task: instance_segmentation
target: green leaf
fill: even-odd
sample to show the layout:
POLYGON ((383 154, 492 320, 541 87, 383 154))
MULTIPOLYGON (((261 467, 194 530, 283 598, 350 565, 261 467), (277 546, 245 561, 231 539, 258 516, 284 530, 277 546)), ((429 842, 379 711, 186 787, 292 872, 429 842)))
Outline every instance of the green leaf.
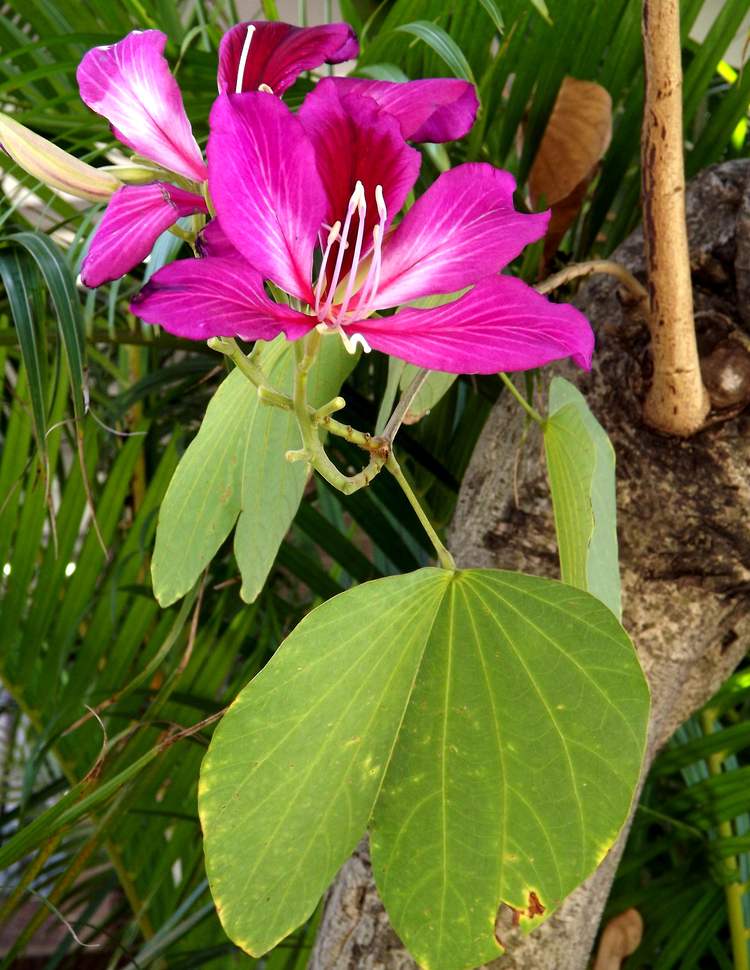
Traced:
POLYGON ((588 408, 585 399, 573 385, 557 376, 551 383, 549 398, 549 416, 544 426, 544 440, 558 543, 562 580, 587 591, 600 598, 619 618, 621 614, 620 585, 616 523, 615 464, 614 451, 606 433, 588 408))
POLYGON ((504 22, 502 14, 495 0, 479 0, 482 6, 490 17, 497 31, 502 35, 504 31, 504 22))
POLYGON ((45 363, 35 320, 35 295, 39 286, 39 278, 32 260, 27 255, 16 250, 0 251, 0 274, 8 299, 18 339, 22 357, 26 370, 35 438, 40 452, 46 462, 46 400, 45 363))
POLYGON ((603 859, 627 816, 645 748, 649 692, 630 641, 610 611, 591 595, 556 582, 494 570, 449 571, 431 568, 354 587, 312 611, 284 642, 265 669, 243 690, 217 729, 202 767, 199 800, 209 879, 228 936, 254 956, 265 952, 304 921, 370 822, 374 874, 394 927, 422 967, 444 970, 475 966, 500 954, 493 930, 497 907, 503 901, 523 911, 522 922, 538 922, 527 915, 533 891, 548 915, 603 859))
POLYGON ((469 81, 473 84, 476 84, 470 65, 463 52, 454 39, 442 28, 435 23, 424 21, 415 21, 396 27, 397 31, 411 34, 425 42, 447 65, 456 77, 469 81))
MULTIPOLYGON (((389 357, 387 381, 379 409, 376 426, 377 433, 381 433, 395 405, 397 391, 403 392, 407 389, 421 369, 395 357, 389 357)), ((435 371, 431 371, 410 406, 408 416, 413 420, 419 419, 432 409, 451 387, 457 378, 457 374, 435 371)), ((425 309, 433 308, 454 301, 466 292, 466 288, 452 293, 432 295, 410 301, 409 306, 425 309)))
POLYGON ((9 237, 12 242, 24 248, 34 260, 41 274, 55 310, 68 371, 76 418, 80 420, 85 412, 84 364, 85 358, 84 331, 82 309, 76 288, 74 275, 61 252, 51 239, 40 233, 22 232, 9 237))
POLYGON ((531 4, 547 23, 552 27, 553 22, 546 4, 545 0, 530 0, 531 4))
MULTIPOLYGON (((241 597, 251 603, 262 588, 282 540, 290 526, 301 499, 307 475, 304 463, 287 463, 284 453, 301 445, 293 414, 259 403, 256 390, 237 369, 227 377, 208 406, 202 426, 177 467, 160 510, 152 570, 154 593, 162 607, 170 605, 190 590, 236 523, 234 549, 242 577, 241 597)), ((326 340, 310 377, 310 400, 315 404, 323 404, 337 393, 355 361, 337 340, 326 340)), ((291 391, 293 360, 292 346, 281 337, 264 349, 263 366, 274 386, 291 391)))
MULTIPOLYGON (((457 379, 457 375, 438 371, 430 371, 412 402, 407 413, 407 423, 422 417, 435 407, 457 379)), ((408 388, 419 370, 415 365, 405 364, 400 379, 400 388, 402 392, 408 388)))
POLYGON ((86 778, 71 788, 54 804, 21 829, 0 848, 0 868, 5 869, 22 858, 29 852, 67 826, 71 825, 100 805, 121 789, 124 784, 140 774, 164 749, 157 745, 122 771, 93 788, 86 778))

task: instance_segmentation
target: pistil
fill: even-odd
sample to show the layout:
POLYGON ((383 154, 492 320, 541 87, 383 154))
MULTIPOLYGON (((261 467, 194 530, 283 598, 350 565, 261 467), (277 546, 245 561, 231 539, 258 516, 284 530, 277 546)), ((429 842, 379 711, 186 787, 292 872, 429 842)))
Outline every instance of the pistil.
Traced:
POLYGON ((339 311, 336 323, 339 328, 344 321, 345 315, 351 298, 355 282, 358 269, 364 234, 366 211, 366 205, 365 196, 363 190, 358 203, 358 229, 344 296, 339 311))
POLYGON ((382 258, 382 246, 387 216, 387 210, 381 185, 376 185, 375 195, 379 216, 379 225, 373 228, 373 254, 367 276, 360 290, 355 311, 355 319, 362 319, 368 315, 375 300, 380 281, 382 258))
POLYGON ((244 74, 250 47, 256 27, 252 24, 247 27, 247 33, 244 41, 239 63, 235 91, 237 94, 242 93, 242 87, 244 74))

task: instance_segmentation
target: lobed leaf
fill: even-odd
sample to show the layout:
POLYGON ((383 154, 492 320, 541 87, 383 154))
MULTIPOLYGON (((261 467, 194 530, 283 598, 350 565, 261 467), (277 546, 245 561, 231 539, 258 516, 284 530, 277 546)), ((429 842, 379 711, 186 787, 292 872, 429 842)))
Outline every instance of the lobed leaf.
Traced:
POLYGON ((199 799, 209 880, 227 934, 253 956, 266 952, 306 919, 369 823, 374 875, 393 925, 423 968, 458 970, 495 958, 501 951, 493 929, 500 902, 514 906, 527 927, 548 915, 605 857, 628 813, 644 752, 649 692, 630 642, 609 609, 588 594, 553 581, 493 570, 448 571, 429 568, 352 588, 311 612, 287 639, 264 670, 240 694, 217 729, 202 768, 199 799))

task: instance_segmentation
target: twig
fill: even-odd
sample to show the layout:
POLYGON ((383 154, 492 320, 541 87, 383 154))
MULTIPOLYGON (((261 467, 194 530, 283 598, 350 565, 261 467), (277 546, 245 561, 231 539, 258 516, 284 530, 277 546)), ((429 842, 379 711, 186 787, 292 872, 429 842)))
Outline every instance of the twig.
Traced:
POLYGON ((65 927, 72 937, 76 944, 84 948, 98 948, 102 945, 99 943, 87 943, 81 940, 74 929, 71 923, 64 917, 59 908, 54 905, 49 898, 29 887, 28 892, 40 900, 65 927))
POLYGON ((412 381, 403 392, 396 407, 383 430, 382 437, 391 445, 410 407, 430 373, 427 369, 422 368, 418 370, 412 381))
POLYGON ((648 294, 645 288, 630 271, 620 264, 611 260, 591 260, 569 265, 536 285, 535 289, 542 294, 546 294, 575 279, 595 274, 607 274, 615 277, 621 282, 637 301, 647 302, 648 294))
POLYGON ((678 0, 643 0, 642 25, 645 77, 645 96, 642 138, 642 176, 645 254, 648 273, 649 317, 654 371, 652 384, 644 406, 644 417, 650 426, 674 435, 689 436, 701 428, 710 408, 708 395, 702 383, 695 331, 689 252, 685 214, 685 186, 683 144, 681 47, 678 0))

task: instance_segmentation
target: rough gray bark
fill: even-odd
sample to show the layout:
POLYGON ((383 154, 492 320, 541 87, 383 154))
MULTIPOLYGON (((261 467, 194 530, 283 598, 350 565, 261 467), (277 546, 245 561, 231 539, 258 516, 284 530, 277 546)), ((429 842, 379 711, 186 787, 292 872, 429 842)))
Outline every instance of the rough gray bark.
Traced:
MULTIPOLYGON (((593 372, 585 376, 562 367, 565 376, 575 380, 613 441, 617 456, 618 508, 625 626, 634 639, 651 686, 653 703, 647 763, 680 723, 707 700, 743 657, 750 629, 750 415, 745 408, 750 399, 750 161, 738 161, 710 168, 690 184, 686 200, 701 367, 714 404, 709 426, 690 440, 677 440, 652 431, 642 423, 642 402, 649 385, 648 333, 637 307, 624 301, 616 282, 604 277, 593 279, 577 298, 598 333, 593 372)), ((552 517, 539 439, 530 436, 521 447, 522 418, 516 405, 504 394, 489 418, 462 487, 450 545, 460 565, 519 569, 555 577, 558 570, 552 517)), ((365 841, 342 869, 331 891, 309 970, 412 970, 415 966, 389 924, 372 881, 365 841)), ((502 930, 509 951, 491 964, 493 970, 584 970, 624 844, 624 834, 600 868, 533 935, 519 939, 502 930)), ((643 279, 643 239, 636 231, 613 256, 643 279)))

